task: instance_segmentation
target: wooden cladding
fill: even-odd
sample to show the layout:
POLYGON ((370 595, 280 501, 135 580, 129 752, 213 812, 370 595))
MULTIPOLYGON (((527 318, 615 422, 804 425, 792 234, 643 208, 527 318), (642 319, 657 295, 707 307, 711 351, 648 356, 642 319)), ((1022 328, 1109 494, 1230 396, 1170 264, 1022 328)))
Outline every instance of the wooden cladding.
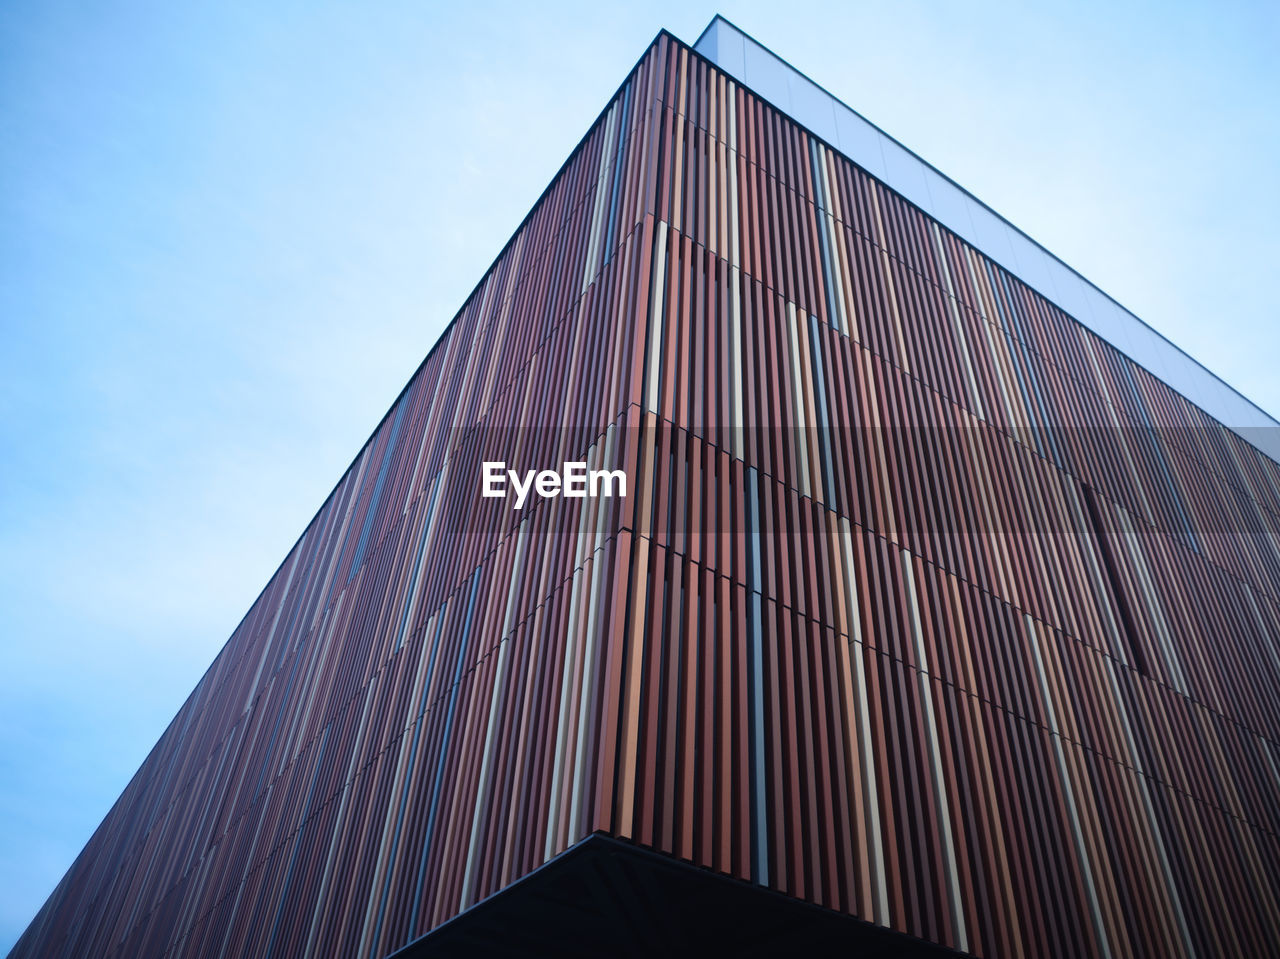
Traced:
POLYGON ((644 415, 618 756, 613 832, 671 854, 958 949, 985 955, 1215 955, 1280 949, 1280 725, 1280 468, 1019 281, 705 62, 673 47, 658 75, 650 308, 643 316, 644 381, 630 393, 644 415))
POLYGON ((387 955, 597 831, 953 948, 984 956, 1264 955, 1280 948, 1280 467, 1008 273, 665 33, 646 53, 415 374, 16 948, 14 956, 387 955), (545 469, 571 459, 628 473, 627 499, 536 502, 518 512, 479 497, 483 458, 545 469))
POLYGON ((632 545, 613 500, 561 500, 516 512, 480 499, 480 454, 497 446, 505 458, 540 465, 580 459, 595 468, 634 462, 622 417, 634 351, 636 301, 648 272, 648 248, 640 230, 652 57, 639 64, 495 262, 317 514, 15 949, 14 956, 383 956, 528 872, 593 829, 597 807, 613 786, 598 780, 600 675, 611 659, 599 638, 620 633, 619 583, 627 583, 632 545))

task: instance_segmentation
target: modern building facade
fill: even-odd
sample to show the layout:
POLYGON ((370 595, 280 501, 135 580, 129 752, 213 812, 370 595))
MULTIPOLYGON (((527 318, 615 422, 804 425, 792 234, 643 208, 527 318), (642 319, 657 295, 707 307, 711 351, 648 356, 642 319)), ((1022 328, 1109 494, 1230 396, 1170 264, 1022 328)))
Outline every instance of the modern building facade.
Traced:
POLYGON ((13 956, 588 955, 706 949, 979 956, 1212 956, 1280 954, 1280 474, 1272 421, 999 218, 725 21, 716 19, 694 49, 663 32, 654 40, 374 432, 21 940, 13 956), (484 462, 524 470, 577 462, 627 475, 626 497, 483 498, 484 462))

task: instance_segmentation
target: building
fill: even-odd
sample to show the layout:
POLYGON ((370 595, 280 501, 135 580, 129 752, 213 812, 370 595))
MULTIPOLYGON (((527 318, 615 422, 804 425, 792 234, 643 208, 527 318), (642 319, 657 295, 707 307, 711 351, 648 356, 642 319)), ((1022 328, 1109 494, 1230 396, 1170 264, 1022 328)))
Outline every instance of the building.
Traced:
POLYGON ((337 956, 810 951, 999 956, 1267 955, 1280 951, 1280 480, 1273 422, 997 216, 720 18, 691 49, 664 32, 654 40, 393 405, 15 949, 13 956, 337 956), (622 470, 628 495, 513 499, 482 495, 489 462, 516 469, 622 470))

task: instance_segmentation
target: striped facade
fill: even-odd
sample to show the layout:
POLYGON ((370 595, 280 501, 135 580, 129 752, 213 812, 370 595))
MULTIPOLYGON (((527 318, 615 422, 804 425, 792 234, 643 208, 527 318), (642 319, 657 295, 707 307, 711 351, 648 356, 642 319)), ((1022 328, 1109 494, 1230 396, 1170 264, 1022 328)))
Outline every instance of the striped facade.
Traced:
POLYGON ((1027 286, 665 32, 655 40, 420 367, 16 947, 13 956, 387 956, 597 832, 962 952, 985 956, 1206 956, 1280 954, 1280 467, 1027 286), (627 498, 531 501, 523 510, 479 498, 482 460, 545 468, 571 460, 627 471, 627 498))

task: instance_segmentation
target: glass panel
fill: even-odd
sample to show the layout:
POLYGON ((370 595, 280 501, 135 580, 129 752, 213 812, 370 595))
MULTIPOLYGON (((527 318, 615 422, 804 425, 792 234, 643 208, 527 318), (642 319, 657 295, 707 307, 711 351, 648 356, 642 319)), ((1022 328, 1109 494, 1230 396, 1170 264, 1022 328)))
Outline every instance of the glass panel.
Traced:
POLYGON ((792 115, 801 123, 827 142, 834 144, 837 139, 832 98, 811 82, 804 78, 793 74, 790 85, 792 115))
POLYGON ((1127 315, 1109 298, 1097 290, 1094 300, 1094 317, 1099 326, 1096 330, 1102 337, 1127 355, 1132 356, 1135 348, 1132 339, 1130 325, 1127 315))
POLYGON ((714 30, 709 31, 704 40, 710 40, 710 51, 697 48, 699 52, 718 64, 726 73, 740 80, 744 77, 744 47, 746 43, 744 36, 724 21, 717 21, 714 30))
POLYGON ((1088 325, 1092 321, 1088 309, 1088 303, 1081 286, 1081 281, 1075 273, 1056 261, 1051 261, 1051 268, 1054 272, 1054 283, 1058 298, 1055 302, 1062 309, 1081 323, 1088 325))
POLYGON ((714 19, 693 47, 695 51, 713 62, 718 63, 723 67, 723 63, 718 59, 718 39, 724 22, 714 19))
POLYGON ((1052 296, 1052 287, 1043 251, 1023 234, 1005 226, 1017 261, 1017 267, 1014 271, 1017 275, 1034 288, 1052 296))
POLYGON ((1008 242, 1006 225, 985 207, 972 198, 965 198, 975 233, 975 246, 1008 268, 1012 269, 1013 259, 1012 251, 1008 242))
POLYGON ((789 69, 775 57, 755 43, 747 41, 744 46, 744 82, 760 95, 785 112, 790 110, 790 100, 788 82, 789 69))
POLYGON ((926 211, 932 213, 932 202, 925 184, 923 165, 918 159, 896 143, 886 137, 882 137, 881 145, 885 160, 886 180, 889 186, 926 211))
POLYGON ((881 149, 881 135, 873 125, 843 105, 838 105, 836 112, 837 145, 840 150, 857 164, 882 181, 885 177, 884 161, 881 149))
POLYGON ((935 171, 925 165, 924 174, 928 191, 932 202, 934 215, 941 223, 957 234, 967 239, 972 235, 973 229, 964 195, 956 187, 935 171))
POLYGON ((1176 389, 1196 389, 1195 383, 1188 381, 1185 370, 1172 365, 1166 360, 1179 354, 1162 337, 1140 322, 1136 321, 1128 311, 1123 311, 1126 315, 1127 323, 1132 331, 1131 341, 1137 353, 1133 358, 1149 371, 1176 389))

